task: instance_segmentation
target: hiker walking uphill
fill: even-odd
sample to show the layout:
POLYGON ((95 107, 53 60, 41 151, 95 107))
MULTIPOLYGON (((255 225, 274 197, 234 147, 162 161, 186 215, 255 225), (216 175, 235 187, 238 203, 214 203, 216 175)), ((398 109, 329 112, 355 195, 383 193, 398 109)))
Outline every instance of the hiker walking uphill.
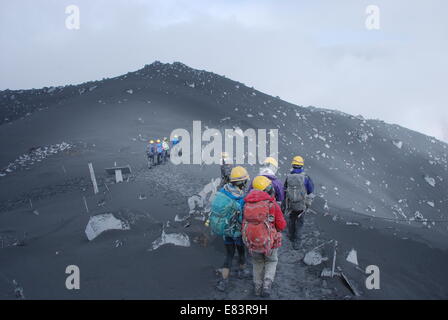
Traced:
POLYGON ((278 260, 278 249, 281 245, 281 232, 287 226, 281 210, 274 197, 275 191, 271 180, 263 176, 257 176, 253 181, 253 189, 245 198, 242 232, 243 240, 249 251, 252 256, 253 270, 254 292, 256 296, 270 297, 272 285, 275 277, 278 260))
POLYGON ((156 165, 157 150, 154 140, 150 140, 148 145, 147 148, 146 152, 148 160, 148 167, 150 168, 156 165))
POLYGON ((166 162, 169 156, 169 152, 170 148, 169 146, 168 139, 167 137, 164 137, 162 143, 162 147, 163 151, 162 154, 163 162, 166 162))
POLYGON ((159 138, 156 142, 157 154, 157 163, 160 164, 163 162, 163 147, 162 143, 160 139, 159 138))
POLYGON ((226 252, 226 256, 222 271, 222 276, 216 288, 221 291, 225 291, 228 286, 230 271, 232 267, 232 262, 235 255, 235 251, 238 251, 238 260, 239 264, 238 275, 241 279, 246 275, 245 264, 245 247, 241 236, 242 214, 244 203, 245 190, 249 180, 249 176, 245 168, 239 166, 232 169, 230 176, 230 182, 224 185, 215 196, 211 205, 211 211, 209 220, 209 224, 213 233, 223 237, 226 252))
MULTIPOLYGON (((278 162, 275 158, 271 157, 267 157, 264 161, 262 166, 259 171, 259 175, 267 177, 272 183, 273 188, 275 193, 275 197, 276 201, 281 202, 284 200, 284 190, 282 182, 276 177, 276 174, 278 170, 278 162)), ((252 187, 251 185, 250 189, 251 191, 252 187)))
POLYGON ((305 173, 303 168, 304 164, 304 159, 300 156, 295 156, 292 161, 292 171, 287 175, 284 186, 285 190, 284 212, 289 214, 289 221, 288 225, 289 233, 289 237, 295 250, 299 250, 299 241, 297 233, 298 233, 303 225, 306 211, 311 204, 314 194, 314 185, 312 179, 305 173))
POLYGON ((173 147, 174 146, 177 145, 180 141, 178 136, 176 135, 175 135, 172 140, 171 142, 173 147))
POLYGON ((219 188, 223 187, 226 184, 230 182, 230 176, 232 168, 232 166, 229 162, 229 157, 227 152, 222 152, 221 155, 221 181, 219 188))
MULTIPOLYGON (((175 134, 171 141, 171 143, 172 147, 173 147, 180 143, 180 140, 178 136, 176 135, 175 134)), ((178 151, 177 155, 180 156, 182 156, 182 152, 180 151, 178 151)))

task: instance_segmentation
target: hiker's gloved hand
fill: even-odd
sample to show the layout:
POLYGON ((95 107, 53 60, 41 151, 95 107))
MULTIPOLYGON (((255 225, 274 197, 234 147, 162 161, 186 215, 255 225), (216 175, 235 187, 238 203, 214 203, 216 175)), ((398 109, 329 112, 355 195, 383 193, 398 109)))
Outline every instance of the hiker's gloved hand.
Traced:
POLYGON ((283 201, 282 201, 281 206, 281 210, 284 214, 286 210, 286 200, 285 200, 283 201))
POLYGON ((307 195, 307 196, 305 200, 305 205, 307 209, 310 207, 311 207, 313 200, 315 196, 314 194, 311 194, 307 195))

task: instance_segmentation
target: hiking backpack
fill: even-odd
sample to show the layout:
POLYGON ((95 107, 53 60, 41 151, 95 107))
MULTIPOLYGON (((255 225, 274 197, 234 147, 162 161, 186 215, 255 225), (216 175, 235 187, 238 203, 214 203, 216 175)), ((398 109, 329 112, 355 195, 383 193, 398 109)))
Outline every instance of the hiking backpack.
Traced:
POLYGON ((302 211, 306 209, 305 203, 307 195, 307 192, 305 184, 306 175, 303 173, 298 174, 289 174, 287 177, 287 185, 286 196, 288 203, 288 209, 295 212, 302 211))
POLYGON ((244 209, 244 214, 242 230, 242 235, 243 241, 250 253, 260 253, 268 256, 272 254, 273 248, 275 243, 278 243, 280 233, 277 232, 273 223, 269 221, 272 216, 270 213, 271 203, 267 200, 256 202, 246 202, 244 209))
POLYGON ((240 235, 240 231, 237 211, 239 210, 237 202, 226 195, 222 192, 217 192, 212 202, 211 206, 211 210, 209 219, 209 223, 212 233, 220 236, 224 236, 235 237, 240 235))

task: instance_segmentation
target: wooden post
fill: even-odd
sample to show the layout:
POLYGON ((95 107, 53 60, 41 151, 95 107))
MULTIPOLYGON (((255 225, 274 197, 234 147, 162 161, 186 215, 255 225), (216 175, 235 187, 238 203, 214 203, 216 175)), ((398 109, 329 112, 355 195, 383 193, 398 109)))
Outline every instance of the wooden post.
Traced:
POLYGON ((338 243, 338 241, 335 241, 334 244, 334 251, 333 260, 332 267, 331 276, 332 278, 335 274, 335 269, 336 255, 336 251, 338 243))
POLYGON ((92 163, 90 163, 88 164, 89 168, 90 174, 94 189, 94 194, 97 194, 99 192, 95 176, 93 167, 92 163))
POLYGON ((116 183, 123 182, 122 170, 121 172, 121 170, 117 170, 115 171, 116 183))
POLYGON ((83 196, 83 198, 85 206, 87 213, 89 213, 89 210, 85 196, 83 196))

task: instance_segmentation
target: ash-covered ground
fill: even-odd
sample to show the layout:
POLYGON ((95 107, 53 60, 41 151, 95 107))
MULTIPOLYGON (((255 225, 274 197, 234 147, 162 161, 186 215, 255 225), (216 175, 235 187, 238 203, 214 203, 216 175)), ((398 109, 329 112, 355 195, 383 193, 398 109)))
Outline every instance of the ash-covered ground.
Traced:
MULTIPOLYGON (((175 165, 168 163, 148 170, 144 153, 148 139, 166 137, 176 128, 184 128, 192 132, 192 120, 201 120, 203 128, 279 129, 279 175, 282 180, 288 172, 290 159, 298 154, 305 158, 308 173, 315 181, 317 198, 306 218, 300 250, 292 250, 285 233, 272 299, 448 299, 447 251, 448 215, 448 180, 447 144, 402 127, 326 109, 293 105, 216 74, 192 69, 180 63, 166 64, 156 62, 137 71, 115 78, 78 85, 43 89, 0 92, 0 299, 163 299, 253 299, 251 279, 232 278, 229 290, 226 294, 215 291, 216 269, 220 268, 224 258, 223 240, 211 236, 201 220, 201 210, 189 219, 188 199, 204 197, 203 188, 219 176, 219 167, 215 165, 175 165), (126 223, 128 230, 110 230, 89 242, 85 230, 90 217, 108 213, 126 223), (67 265, 76 265, 80 268, 81 286, 79 290, 66 290, 67 265), (103 170, 116 165, 130 165, 133 173, 118 184, 103 170), (365 287, 366 269, 371 264, 380 268, 380 290, 370 290, 365 287), (331 268, 336 240, 336 265, 350 282, 358 297, 340 277, 325 278, 320 275, 324 268, 331 268), (316 266, 305 265, 303 257, 314 248, 324 260, 316 266), (94 195, 87 163, 93 164, 100 193, 94 195), (345 260, 352 249, 357 252, 358 267, 345 260), (154 249, 163 234, 179 245, 166 244, 154 249), (189 246, 183 246, 180 240, 188 239, 189 246)), ((258 166, 247 166, 252 177, 256 175, 258 166)))

